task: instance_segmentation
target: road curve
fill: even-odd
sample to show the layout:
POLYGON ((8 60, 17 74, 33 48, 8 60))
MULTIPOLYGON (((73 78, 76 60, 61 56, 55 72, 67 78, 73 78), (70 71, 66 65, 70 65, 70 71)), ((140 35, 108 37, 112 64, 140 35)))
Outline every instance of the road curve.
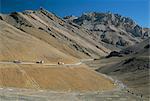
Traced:
MULTIPOLYGON (((13 64, 26 65, 30 65, 39 64, 41 63, 31 62, 27 62, 15 63, 12 61, 0 61, 0 64, 13 64)), ((93 61, 95 59, 81 59, 80 62, 75 63, 71 64, 61 64, 64 66, 77 66, 83 64, 85 62, 89 61, 93 61)), ((51 66, 56 66, 60 64, 54 64, 44 63, 40 64, 42 65, 51 66)))

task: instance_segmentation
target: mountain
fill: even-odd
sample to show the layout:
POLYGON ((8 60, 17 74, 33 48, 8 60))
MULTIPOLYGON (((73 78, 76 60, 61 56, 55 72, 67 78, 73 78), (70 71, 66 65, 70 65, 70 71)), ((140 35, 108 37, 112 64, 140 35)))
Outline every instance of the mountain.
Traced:
POLYGON ((126 48, 121 50, 120 52, 121 54, 130 55, 135 55, 148 56, 149 54, 150 43, 148 42, 150 42, 150 38, 148 38, 143 41, 139 43, 132 46, 130 46, 126 48))
POLYGON ((118 51, 125 47, 141 42, 144 38, 147 38, 149 33, 149 29, 147 28, 140 28, 142 31, 139 30, 135 32, 136 26, 137 26, 134 21, 128 18, 123 17, 117 14, 107 13, 86 13, 84 14, 80 17, 70 16, 72 17, 65 17, 65 20, 58 17, 54 14, 53 14, 42 8, 40 9, 35 11, 29 10, 27 10, 23 12, 14 12, 10 14, 0 14, 0 18, 2 22, 5 22, 10 25, 20 30, 21 32, 32 35, 38 39, 43 41, 65 54, 68 54, 76 58, 99 58, 99 57, 108 55, 111 51, 117 50, 118 51), (139 35, 134 35, 137 34, 139 35))
POLYGON ((139 43, 128 47, 121 50, 122 51, 116 52, 118 51, 112 51, 108 56, 107 54, 106 58, 115 57, 119 57, 132 55, 137 56, 135 55, 148 56, 149 55, 149 51, 150 43, 149 45, 150 39, 150 38, 148 38, 143 41, 139 43))
MULTIPOLYGON (((1 52, 0 56, 0 60, 3 61, 5 60, 6 61, 20 60, 29 61, 34 61, 43 60, 49 62, 55 62, 60 59, 63 58, 63 61, 73 62, 77 60, 78 59, 70 55, 68 55, 60 51, 51 45, 31 35, 20 30, 15 27, 14 27, 3 21, 0 21, 0 29, 1 27, 0 36, 0 52, 1 52)), ((33 31, 32 33, 34 33, 33 31)))
POLYGON ((106 47, 113 51, 106 57, 108 58, 101 58, 91 62, 87 62, 86 64, 93 69, 99 72, 110 76, 114 79, 119 80, 119 82, 122 82, 125 87, 126 91, 130 93, 141 98, 149 98, 149 91, 148 89, 150 84, 149 81, 149 73, 148 71, 150 70, 149 63, 149 55, 150 43, 149 45, 150 39, 150 29, 148 28, 143 28, 141 27, 130 18, 126 17, 124 17, 118 14, 106 13, 99 13, 94 12, 90 13, 85 13, 80 16, 81 17, 72 16, 68 16, 64 18, 68 23, 74 23, 92 32, 91 37, 91 38, 97 42, 102 44, 106 47))
MULTIPOLYGON (((33 89, 39 91, 41 90, 46 91, 57 91, 58 93, 63 92, 69 92, 73 91, 77 92, 79 91, 83 92, 90 91, 106 90, 115 88, 113 82, 101 75, 96 73, 96 72, 89 69, 87 65, 86 65, 81 61, 87 61, 92 60, 95 58, 107 55, 111 50, 107 49, 107 48, 91 39, 88 30, 81 30, 82 28, 78 26, 71 25, 60 18, 44 9, 35 10, 35 11, 29 10, 22 12, 15 12, 8 14, 0 14, 0 87, 2 92, 5 90, 10 90, 6 88, 12 87, 11 88, 12 93, 19 92, 13 90, 16 88, 22 91, 22 89, 27 88, 32 91, 33 89)), ((9 95, 6 91, 2 96, 9 95)), ((32 93, 27 92, 28 95, 32 93)), ((0 95, 1 97, 1 91, 0 95)))
POLYGON ((86 13, 82 14, 80 17, 70 16, 63 17, 66 21, 75 23, 78 25, 79 25, 92 32, 92 39, 98 42, 99 43, 103 43, 105 47, 110 48, 111 50, 114 49, 121 49, 140 42, 145 39, 149 36, 150 36, 150 29, 141 27, 137 24, 130 18, 128 17, 124 17, 118 14, 114 14, 110 12, 106 13, 102 13, 92 12, 90 13, 86 13), (110 46, 114 48, 111 49, 110 46), (109 46, 109 47, 106 46, 110 45, 109 46))
MULTIPOLYGON (((68 54, 74 57, 79 58, 94 58, 107 55, 107 54, 112 51, 100 43, 98 43, 95 41, 91 39, 90 31, 83 29, 85 30, 80 30, 83 28, 77 25, 72 25, 60 18, 51 13, 44 9, 38 9, 40 10, 33 11, 29 10, 22 12, 14 12, 10 14, 0 14, 1 22, 3 22, 3 24, 6 24, 13 27, 13 30, 14 29, 22 33, 27 33, 25 34, 33 36, 37 39, 41 41, 43 41, 47 44, 66 54, 68 54)), ((12 28, 8 29, 8 30, 12 30, 12 28)), ((5 30, 4 30, 2 31, 9 32, 5 30)))
POLYGON ((149 84, 148 80, 149 60, 149 40, 148 36, 149 32, 149 28, 143 28, 137 25, 134 21, 129 18, 123 17, 117 14, 105 13, 88 13, 84 14, 80 17, 70 16, 63 19, 53 14, 42 8, 34 11, 30 10, 27 10, 23 12, 15 12, 8 14, 0 14, 0 97, 5 100, 11 99, 18 100, 32 100, 35 98, 42 101, 52 99, 52 101, 56 99, 67 101, 66 99, 84 100, 95 99, 95 101, 100 100, 108 100, 119 101, 124 100, 131 101, 136 99, 141 100, 142 98, 139 99, 139 93, 147 97, 149 84), (136 91, 138 95, 134 95, 129 92, 117 82, 118 80, 122 81, 124 85, 136 91), (112 56, 108 58, 104 58, 114 51, 122 57, 116 57, 112 56), (63 95, 66 94, 68 98, 63 95), (42 60, 42 63, 38 62, 42 60))

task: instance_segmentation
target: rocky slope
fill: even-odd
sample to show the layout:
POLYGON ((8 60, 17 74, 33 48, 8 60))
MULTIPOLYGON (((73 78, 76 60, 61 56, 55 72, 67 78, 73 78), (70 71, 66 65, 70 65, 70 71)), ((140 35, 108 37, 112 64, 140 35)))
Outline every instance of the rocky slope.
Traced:
POLYGON ((149 33, 149 29, 147 28, 142 28, 139 26, 132 20, 128 18, 123 17, 117 14, 105 13, 90 13, 84 14, 80 17, 66 17, 65 20, 62 19, 42 8, 41 9, 34 11, 29 10, 22 12, 14 12, 10 14, 0 14, 0 18, 2 22, 5 22, 10 25, 18 29, 22 32, 23 32, 37 38, 42 41, 54 47, 58 50, 64 53, 72 56, 78 58, 99 58, 99 57, 108 55, 111 51, 115 50, 119 50, 123 48, 140 42, 145 38, 147 38, 149 33), (138 28, 135 27, 138 26, 138 28))
MULTIPOLYGON (((24 33, 25 33, 32 36, 32 37, 36 37, 37 39, 42 41, 50 45, 60 51, 66 54, 68 54, 74 57, 79 58, 93 58, 107 55, 111 50, 107 48, 103 45, 101 43, 97 43, 97 42, 91 39, 90 31, 86 30, 87 29, 82 30, 82 27, 79 26, 74 24, 70 24, 67 22, 58 17, 44 9, 38 9, 40 10, 33 11, 27 10, 29 11, 20 12, 16 12, 9 14, 0 14, 1 22, 4 24, 15 27, 15 29, 19 30, 19 32, 24 33)), ((2 32, 7 32, 4 30, 2 30, 2 32)))
POLYGON ((121 54, 130 55, 135 55, 148 56, 149 54, 150 43, 148 42, 150 42, 150 38, 148 38, 143 41, 139 43, 132 46, 130 46, 120 51, 121 54))
POLYGON ((150 68, 149 63, 149 56, 150 58, 149 51, 150 47, 149 42, 149 37, 148 39, 138 44, 134 45, 122 50, 121 53, 122 54, 127 54, 122 57, 112 57, 108 59, 104 60, 107 61, 109 64, 110 60, 112 62, 113 60, 114 64, 102 66, 96 70, 102 73, 106 73, 104 74, 110 75, 118 79, 123 82, 126 86, 130 88, 132 92, 133 92, 137 95, 141 95, 141 97, 145 97, 149 98, 149 91, 148 89, 150 84, 149 81, 149 72, 150 68), (117 58, 117 62, 115 59, 113 58, 117 58))
POLYGON ((114 50, 127 47, 128 46, 133 45, 140 42, 144 39, 148 37, 150 34, 150 29, 141 27, 137 24, 131 19, 127 17, 124 17, 118 14, 113 14, 109 12, 107 13, 99 13, 93 12, 91 13, 85 13, 80 16, 81 17, 69 16, 65 17, 64 19, 69 22, 73 22, 79 25, 92 32, 92 36, 93 40, 95 40, 100 43, 101 43, 105 44, 103 45, 111 49, 115 49, 114 50))
POLYGON ((49 44, 37 38, 14 27, 3 21, 0 21, 0 29, 1 27, 0 34, 0 61, 12 61, 16 60, 27 61, 35 61, 44 60, 44 61, 53 63, 61 60, 67 62, 67 61, 69 62, 73 61, 71 62, 77 61, 77 58, 73 57, 74 56, 68 55, 66 54, 49 44))
MULTIPOLYGON (((32 88, 40 90, 45 89, 63 91, 82 91, 111 90, 116 87, 113 82, 101 75, 94 71, 90 70, 88 66, 98 68, 97 71, 103 73, 107 74, 120 80, 128 87, 136 91, 137 94, 143 97, 148 97, 149 93, 147 89, 149 86, 148 78, 149 64, 149 38, 142 42, 143 39, 147 38, 149 33, 149 29, 140 27, 129 18, 121 17, 117 14, 93 13, 85 14, 81 17, 77 18, 76 17, 66 18, 67 20, 62 19, 44 9, 38 9, 40 10, 32 11, 16 12, 9 14, 0 14, 0 82, 0 87, 9 87, 32 88), (113 50, 119 50, 122 48, 126 48, 122 50, 121 49, 120 54, 126 55, 122 57, 113 58, 115 57, 107 58, 101 58, 101 60, 89 61, 85 62, 87 65, 83 64, 81 65, 71 65, 79 62, 83 59, 99 58, 107 55, 113 50), (53 65, 37 64, 35 63, 39 60, 43 60, 48 63, 53 65), (34 63, 32 64, 11 63, 15 60, 20 60, 28 63, 34 63), (57 65, 58 61, 64 62, 66 65, 57 65), (133 46, 129 46, 136 43, 140 43, 133 46)), ((113 99, 114 101, 126 98, 128 100, 132 100, 132 95, 125 91, 117 92, 112 91, 107 93, 91 96, 91 98, 99 99, 103 100, 109 98, 113 99)), ((2 96, 9 95, 3 92, 3 88, 1 88, 2 96)), ((82 101, 81 95, 79 95, 82 101)))
MULTIPOLYGON (((69 24, 63 20, 59 18, 53 14, 43 9, 38 9, 40 10, 32 11, 16 12, 9 14, 0 14, 0 58, 0 88, 3 93, 4 89, 3 88, 11 87, 44 90, 59 91, 57 92, 64 91, 68 92, 75 91, 90 91, 114 89, 116 87, 111 80, 87 68, 89 67, 81 62, 84 60, 87 60, 98 57, 104 56, 110 52, 110 50, 92 40, 91 39, 88 30, 81 30, 80 26, 77 26, 69 24), (39 63, 40 59, 44 61, 44 63, 39 63)), ((5 91, 2 95, 8 95, 5 91)))
POLYGON ((106 57, 106 58, 115 57, 131 56, 133 56, 140 55, 144 57, 149 55, 149 50, 150 46, 149 41, 150 43, 150 38, 148 38, 143 41, 139 43, 128 47, 121 50, 122 51, 116 52, 118 51, 113 51, 107 56, 106 57))

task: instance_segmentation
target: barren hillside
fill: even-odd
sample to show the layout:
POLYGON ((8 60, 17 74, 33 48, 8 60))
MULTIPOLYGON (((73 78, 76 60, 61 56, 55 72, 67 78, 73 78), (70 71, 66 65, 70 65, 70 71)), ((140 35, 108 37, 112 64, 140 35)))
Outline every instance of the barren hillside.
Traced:
POLYGON ((64 53, 60 51, 51 45, 31 35, 21 31, 10 25, 5 22, 1 21, 0 22, 0 28, 1 26, 0 35, 0 60, 3 61, 12 61, 16 60, 27 61, 31 62, 34 61, 44 60, 47 62, 53 63, 57 63, 57 61, 62 61, 70 63, 73 62, 77 61, 77 59, 76 58, 71 56, 72 55, 67 55, 64 53))
POLYGON ((33 11, 26 11, 22 13, 12 13, 7 15, 3 15, 3 13, 1 16, 3 20, 4 21, 20 30, 25 33, 29 34, 41 40, 63 52, 66 54, 69 54, 75 57, 80 58, 88 57, 93 58, 107 55, 111 50, 110 50, 106 48, 102 45, 98 43, 91 39, 91 36, 88 34, 91 33, 86 30, 80 30, 82 29, 78 26, 75 26, 67 23, 63 20, 43 9, 39 9, 41 10, 33 11))
MULTIPOLYGON (((73 96, 82 101, 83 97, 86 100, 95 99, 94 101, 104 100, 111 101, 109 100, 117 101, 125 100, 129 101, 133 99, 139 99, 139 96, 133 94, 131 95, 125 87, 130 88, 136 92, 148 97, 148 91, 146 90, 149 86, 149 82, 147 82, 149 74, 148 73, 149 67, 148 63, 149 55, 149 28, 142 28, 136 24, 133 20, 116 14, 104 13, 90 13, 84 14, 80 17, 67 17, 63 19, 53 14, 42 8, 39 9, 34 11, 32 10, 27 10, 23 12, 15 12, 8 14, 0 14, 0 98, 8 100, 6 99, 13 97, 13 99, 23 99, 23 96, 28 99, 40 98, 48 100, 51 99, 60 101, 61 97, 64 96, 62 100, 69 99, 73 96), (122 56, 116 57, 104 58, 107 56, 114 50, 122 56), (51 92, 51 91, 57 92, 55 94, 51 92), (19 92, 24 95, 18 95, 19 92), (85 93, 82 96, 81 92, 85 93), (33 95, 30 93, 34 92, 33 95), (121 83, 117 81, 122 81, 121 83), (63 92, 63 94, 59 93, 63 92)), ((141 96, 140 94, 140 99, 144 99, 141 96)))
POLYGON ((149 60, 150 57, 149 52, 150 52, 149 48, 149 38, 144 41, 140 43, 129 47, 121 51, 121 54, 128 54, 122 57, 112 57, 105 60, 105 66, 101 66, 96 70, 98 71, 105 74, 110 75, 113 77, 117 78, 117 79, 122 81, 127 87, 129 87, 134 94, 141 95, 142 97, 146 97, 149 98, 149 91, 148 89, 150 84, 149 81, 149 69, 150 71, 149 60), (108 64, 109 62, 113 62, 113 64, 108 64))
POLYGON ((56 91, 99 91, 114 89, 115 87, 114 83, 109 79, 89 69, 87 65, 86 65, 81 61, 88 61, 98 57, 105 56, 111 51, 100 44, 91 39, 88 31, 77 26, 72 25, 59 18, 53 14, 43 9, 38 10, 34 11, 15 12, 10 14, 1 14, 0 27, 0 87, 4 88, 6 87, 25 88, 32 89, 36 89, 40 90, 40 89, 56 91), (41 60, 45 63, 36 63, 41 60))
POLYGON ((92 12, 90 13, 83 13, 81 16, 77 17, 73 16, 69 16, 65 17, 65 20, 71 23, 72 22, 77 24, 92 32, 93 34, 91 35, 93 40, 97 41, 97 42, 102 44, 109 49, 114 50, 119 50, 126 47, 133 45, 140 42, 144 39, 146 39, 149 35, 150 37, 150 29, 148 28, 143 28, 136 23, 135 21, 128 17, 124 17, 124 16, 118 14, 114 14, 110 12, 102 13, 96 12, 92 12))

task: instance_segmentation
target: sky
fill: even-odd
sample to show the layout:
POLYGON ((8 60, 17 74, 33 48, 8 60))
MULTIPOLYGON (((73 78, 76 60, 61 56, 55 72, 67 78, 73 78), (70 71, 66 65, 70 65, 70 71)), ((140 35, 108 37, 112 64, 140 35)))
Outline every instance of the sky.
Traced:
POLYGON ((149 27, 150 29, 150 0, 0 0, 0 12, 3 13, 8 13, 16 11, 22 11, 30 9, 35 10, 41 7, 42 7, 46 9, 51 12, 52 12, 61 17, 63 17, 69 15, 73 15, 78 16, 85 12, 107 12, 109 11, 113 13, 117 13, 127 17, 130 17, 140 25, 143 27, 149 27))

